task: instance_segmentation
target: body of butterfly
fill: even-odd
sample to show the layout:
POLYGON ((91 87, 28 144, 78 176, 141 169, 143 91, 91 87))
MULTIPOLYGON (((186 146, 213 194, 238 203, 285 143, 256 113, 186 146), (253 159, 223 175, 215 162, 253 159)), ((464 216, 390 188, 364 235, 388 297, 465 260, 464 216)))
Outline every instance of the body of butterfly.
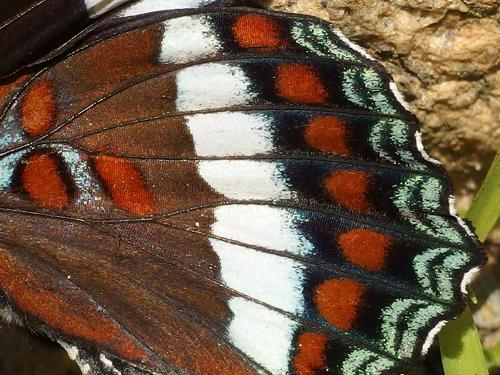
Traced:
POLYGON ((422 149, 417 123, 382 67, 325 22, 311 17, 240 8, 220 7, 160 11, 162 2, 140 1, 121 7, 39 61, 39 70, 16 74, 1 86, 0 171, 0 283, 9 315, 60 342, 87 374, 201 374, 205 375, 298 374, 380 375, 405 371, 427 350, 444 322, 458 315, 462 307, 462 292, 471 272, 484 261, 473 234, 453 211, 450 184, 442 169, 422 149))

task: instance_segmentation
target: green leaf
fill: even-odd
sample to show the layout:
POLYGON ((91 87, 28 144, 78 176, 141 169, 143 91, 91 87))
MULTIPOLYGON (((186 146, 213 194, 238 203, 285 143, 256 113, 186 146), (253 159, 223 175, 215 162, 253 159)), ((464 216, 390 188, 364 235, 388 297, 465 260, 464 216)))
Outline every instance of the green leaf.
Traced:
POLYGON ((475 228, 475 231, 478 237, 481 241, 485 240, 488 234, 495 225, 500 216, 500 151, 499 149, 487 175, 466 216, 472 223, 475 228))
POLYGON ((439 338, 443 367, 446 375, 489 375, 480 340, 468 306, 458 319, 447 324, 440 333, 439 338))
MULTIPOLYGON (((443 366, 446 375, 488 375, 488 371, 484 353, 481 344, 478 333, 473 321, 470 310, 467 306, 464 312, 458 319, 447 324, 441 332, 439 338, 443 366)), ((499 150, 487 175, 466 216, 471 221, 480 240, 484 241, 491 230, 495 225, 500 215, 500 150, 499 150)))
POLYGON ((496 367, 500 366, 500 343, 496 344, 492 349, 486 350, 484 352, 486 358, 487 364, 489 368, 496 367))

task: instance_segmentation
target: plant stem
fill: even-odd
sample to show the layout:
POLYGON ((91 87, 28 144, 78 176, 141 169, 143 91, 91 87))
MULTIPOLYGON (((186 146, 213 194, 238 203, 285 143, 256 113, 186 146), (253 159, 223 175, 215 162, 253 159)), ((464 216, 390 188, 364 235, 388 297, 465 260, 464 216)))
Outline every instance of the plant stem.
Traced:
POLYGON ((500 216, 500 150, 499 150, 481 187, 478 193, 474 199, 470 208, 466 216, 472 223, 475 228, 476 234, 481 241, 485 240, 488 234, 495 225, 500 216))

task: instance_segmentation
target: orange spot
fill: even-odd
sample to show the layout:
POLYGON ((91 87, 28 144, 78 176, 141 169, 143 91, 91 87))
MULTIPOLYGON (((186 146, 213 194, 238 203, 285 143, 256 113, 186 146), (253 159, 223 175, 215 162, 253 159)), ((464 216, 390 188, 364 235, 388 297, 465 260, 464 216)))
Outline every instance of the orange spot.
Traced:
POLYGON ((241 47, 266 50, 283 47, 287 44, 281 40, 280 35, 279 25, 277 21, 264 16, 249 14, 238 17, 232 29, 234 37, 241 47))
POLYGON ((8 83, 4 83, 0 84, 0 111, 3 111, 4 107, 8 100, 20 87, 23 84, 27 81, 30 76, 29 74, 25 74, 20 76, 14 81, 8 83))
POLYGON ((333 199, 341 205, 351 210, 363 213, 368 213, 371 209, 371 205, 366 196, 369 187, 372 174, 366 172, 351 170, 340 170, 332 173, 325 182, 325 188, 333 199))
POLYGON ((324 104, 327 98, 327 93, 320 79, 316 74, 315 70, 311 66, 299 64, 287 64, 277 66, 277 75, 276 88, 279 96, 292 102, 307 104, 324 104))
POLYGON ((131 213, 138 215, 150 214, 154 212, 154 204, 151 192, 147 188, 144 183, 141 175, 135 168, 132 162, 122 158, 107 156, 99 156, 94 159, 97 171, 111 195, 114 203, 118 207, 131 213))
POLYGON ((53 87, 47 80, 34 83, 29 89, 22 100, 20 109, 21 123, 24 129, 29 136, 34 137, 41 135, 51 128, 56 110, 53 87))
MULTIPOLYGON (((15 303, 23 312, 39 319, 49 326, 67 335, 82 338, 97 346, 104 345, 112 349, 125 358, 136 361, 146 361, 149 356, 129 337, 123 331, 113 320, 97 309, 95 303, 84 297, 80 291, 64 282, 57 282, 42 275, 38 275, 22 265, 18 264, 3 248, 0 252, 0 282, 2 289, 15 303)), ((49 277, 53 277, 52 273, 49 277)))
POLYGON ((29 157, 23 170, 21 179, 23 188, 31 199, 41 207, 49 209, 63 209, 69 204, 69 198, 66 184, 63 181, 59 173, 59 169, 55 158, 47 154, 34 154, 29 157))
POLYGON ((391 244, 391 238, 383 234, 366 229, 358 228, 349 231, 340 235, 338 241, 339 245, 347 259, 352 263, 360 266, 370 271, 376 271, 382 269, 385 265, 385 260, 387 255, 388 249, 391 244))
POLYGON ((298 352, 294 357, 293 362, 297 375, 316 375, 317 370, 326 369, 326 357, 325 352, 327 341, 326 335, 309 332, 305 332, 300 335, 298 339, 298 352))
POLYGON ((345 121, 335 116, 320 116, 311 119, 305 131, 305 138, 310 145, 324 152, 344 156, 350 155, 350 149, 348 143, 346 123, 345 121))
POLYGON ((332 325, 342 330, 350 330, 356 319, 362 297, 365 291, 365 287, 353 280, 343 279, 332 279, 324 282, 316 288, 314 299, 316 306, 321 315, 332 325))

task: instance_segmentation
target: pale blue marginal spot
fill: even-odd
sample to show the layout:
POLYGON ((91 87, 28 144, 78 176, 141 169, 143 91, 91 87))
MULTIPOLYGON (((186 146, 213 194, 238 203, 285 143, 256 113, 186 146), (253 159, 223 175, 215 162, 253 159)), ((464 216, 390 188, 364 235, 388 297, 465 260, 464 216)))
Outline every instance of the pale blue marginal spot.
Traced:
POLYGON ((385 144, 384 143, 384 136, 387 125, 388 127, 387 120, 383 120, 379 120, 372 128, 370 132, 369 138, 369 142, 372 149, 383 159, 388 161, 392 163, 397 163, 384 148, 385 144))
POLYGON ((435 237, 459 244, 463 243, 463 239, 459 232, 454 228, 450 224, 447 220, 437 215, 428 214, 424 217, 430 221, 431 225, 427 225, 412 212, 416 208, 427 210, 437 209, 440 205, 439 198, 442 192, 442 185, 440 181, 433 177, 429 176, 412 176, 407 179, 399 186, 395 190, 391 198, 394 204, 399 210, 402 216, 419 230, 435 237), (415 204, 410 201, 415 194, 419 194, 419 199, 415 204))
POLYGON ((431 302, 428 306, 420 308, 411 316, 411 320, 408 322, 407 329, 404 331, 401 342, 398 355, 399 358, 410 358, 413 354, 419 337, 421 337, 421 331, 425 326, 429 327, 430 322, 437 317, 443 315, 446 311, 446 306, 440 305, 431 302))
POLYGON ((419 170, 425 170, 428 168, 422 163, 417 161, 410 150, 410 139, 413 139, 410 135, 410 128, 408 124, 401 120, 397 119, 387 119, 391 125, 391 133, 390 138, 392 142, 401 161, 414 169, 419 170))
POLYGON ((431 321, 442 314, 447 310, 444 306, 420 300, 406 299, 398 299, 382 311, 382 318, 383 322, 381 327, 383 338, 383 348, 391 354, 401 359, 410 358, 412 357, 416 347, 418 338, 422 336, 419 331, 424 327, 428 326, 431 321), (406 327, 403 331, 400 343, 396 338, 406 322, 406 327), (417 311, 410 315, 405 313, 408 309, 417 307, 417 311))
POLYGON ((407 148, 409 143, 409 125, 403 121, 398 119, 386 119, 389 125, 391 130, 391 134, 390 138, 394 146, 398 147, 407 148))
POLYGON ((409 142, 410 138, 409 125, 403 121, 398 119, 380 119, 371 129, 369 137, 369 143, 373 150, 383 159, 394 164, 399 160, 415 170, 427 170, 426 166, 415 159, 412 153, 409 149, 410 147, 409 142), (392 149, 397 150, 395 151, 388 151, 392 149), (387 141, 390 141, 389 145, 387 141))
POLYGON ((291 34, 296 43, 309 50, 319 56, 331 56, 340 60, 355 61, 357 60, 355 55, 348 51, 334 44, 332 41, 329 33, 325 26, 311 21, 294 21, 291 30, 291 34))
POLYGON ((372 68, 347 68, 342 73, 342 89, 348 100, 367 109, 390 115, 397 114, 397 110, 391 105, 389 98, 384 91, 388 91, 384 88, 383 82, 378 72, 372 68), (356 90, 356 86, 363 88, 367 91, 367 98, 365 98, 356 90))
POLYGON ((382 310, 382 318, 381 331, 383 338, 382 348, 392 355, 397 357, 401 347, 397 339, 398 333, 401 330, 399 322, 401 316, 411 307, 416 305, 419 306, 426 306, 425 302, 420 300, 404 299, 397 299, 389 306, 382 310))
POLYGON ((20 144, 29 140, 25 135, 24 132, 16 122, 15 116, 9 114, 4 121, 0 130, 0 149, 6 149, 20 144))
POLYGON ((15 170, 20 160, 29 150, 24 149, 19 151, 12 153, 4 157, 0 158, 0 189, 9 189, 12 182, 12 178, 15 170))
POLYGON ((377 73, 374 69, 370 68, 362 68, 360 74, 360 78, 362 78, 365 86, 368 90, 379 91, 382 87, 382 81, 377 73))
POLYGON ((53 148, 57 149, 67 165, 78 191, 78 197, 76 201, 77 204, 87 204, 92 202, 101 201, 102 191, 100 186, 92 176, 93 176, 88 159, 83 154, 71 147, 66 145, 57 145, 53 148))
POLYGON ((422 188, 421 195, 422 203, 422 207, 426 210, 435 210, 439 209, 440 205, 440 198, 443 191, 443 186, 440 180, 434 177, 426 177, 425 181, 421 183, 422 188))
POLYGON ((429 176, 416 175, 408 178, 396 188, 393 194, 393 203, 402 211, 410 211, 416 209, 426 211, 432 211, 440 208, 440 199, 443 189, 441 181, 435 177, 429 176), (414 202, 412 202, 412 197, 419 198, 414 202))
POLYGON ((413 264, 416 276, 421 286, 424 288, 425 292, 433 295, 443 300, 451 300, 454 298, 452 280, 454 271, 460 269, 470 261, 470 255, 462 251, 449 248, 432 248, 426 250, 421 254, 414 257, 413 264), (448 254, 437 264, 431 264, 438 256, 448 254), (433 274, 435 274, 437 287, 433 289, 433 274))
POLYGON ((453 300, 453 286, 452 282, 453 278, 453 273, 454 271, 462 269, 465 265, 469 263, 471 259, 471 255, 461 251, 454 250, 454 253, 446 257, 443 261, 442 266, 437 269, 436 273, 441 292, 439 295, 441 299, 448 300, 453 300))
POLYGON ((378 358, 374 360, 373 360, 366 365, 365 371, 360 373, 360 375, 362 374, 377 375, 381 374, 383 371, 388 370, 395 366, 395 361, 391 361, 385 358, 378 358))
POLYGON ((415 204, 411 202, 413 196, 420 191, 423 180, 424 182, 424 177, 420 175, 416 175, 418 176, 413 176, 406 179, 398 186, 396 188, 392 196, 394 205, 399 208, 401 212, 411 212, 411 210, 415 208, 415 204))
POLYGON ((403 218, 407 220, 410 224, 414 225, 416 229, 426 234, 437 238, 442 240, 446 240, 456 244, 463 244, 464 240, 463 238, 457 230, 449 225, 449 224, 444 218, 434 215, 427 215, 426 218, 430 221, 432 225, 428 225, 422 222, 415 214, 410 211, 403 211, 402 209, 401 213, 403 218))
POLYGON ((456 229, 451 226, 449 221, 441 216, 435 215, 426 215, 426 217, 436 229, 434 231, 437 237, 449 240, 451 242, 459 244, 463 244, 464 240, 462 236, 456 229))
POLYGON ((363 97, 357 92, 356 87, 357 80, 359 77, 359 73, 358 69, 354 68, 347 68, 342 73, 342 89, 347 99, 353 103, 365 108, 369 109, 368 105, 363 97))
POLYGON ((369 93, 369 97, 372 103, 371 102, 370 108, 385 114, 396 114, 397 110, 393 107, 388 97, 384 91, 388 91, 384 89, 383 82, 378 72, 371 68, 363 68, 361 74, 361 78, 365 86, 369 93))
POLYGON ((414 257, 413 262, 415 273, 420 284, 426 292, 431 294, 436 295, 436 290, 432 288, 432 280, 433 278, 432 273, 434 273, 434 266, 431 270, 430 263, 437 257, 450 251, 450 248, 436 248, 432 249, 427 249, 425 252, 414 257))
POLYGON ((392 368, 396 364, 394 360, 379 356, 381 355, 365 349, 355 349, 350 353, 342 363, 341 372, 344 375, 378 375, 383 371, 392 368))

